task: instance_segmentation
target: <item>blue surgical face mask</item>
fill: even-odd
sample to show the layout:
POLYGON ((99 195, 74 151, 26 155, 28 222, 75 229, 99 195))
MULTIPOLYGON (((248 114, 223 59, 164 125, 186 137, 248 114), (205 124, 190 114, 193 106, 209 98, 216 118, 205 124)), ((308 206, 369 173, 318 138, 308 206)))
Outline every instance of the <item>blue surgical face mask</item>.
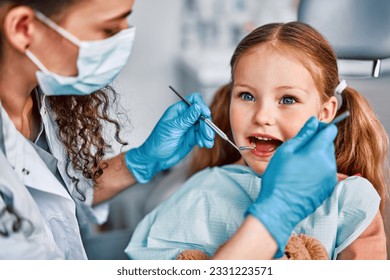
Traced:
POLYGON ((131 52, 135 35, 135 28, 133 27, 123 30, 113 36, 103 40, 93 41, 81 41, 73 35, 58 25, 50 19, 38 11, 35 16, 48 26, 79 47, 77 62, 78 76, 62 76, 49 71, 31 51, 26 50, 26 56, 41 70, 36 72, 37 79, 40 86, 45 95, 51 96, 68 95, 88 95, 112 82, 126 64, 131 52))

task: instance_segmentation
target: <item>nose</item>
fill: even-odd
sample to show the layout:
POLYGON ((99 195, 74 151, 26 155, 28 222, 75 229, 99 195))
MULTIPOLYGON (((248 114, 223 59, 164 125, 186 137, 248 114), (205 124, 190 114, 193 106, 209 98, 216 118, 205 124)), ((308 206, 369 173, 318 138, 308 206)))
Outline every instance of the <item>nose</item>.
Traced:
POLYGON ((119 28, 120 30, 124 30, 130 27, 131 26, 129 22, 128 18, 127 18, 121 22, 119 28))
POLYGON ((272 105, 272 104, 265 103, 263 102, 257 106, 256 110, 253 116, 253 122, 258 125, 265 126, 270 126, 275 124, 275 109, 272 105))

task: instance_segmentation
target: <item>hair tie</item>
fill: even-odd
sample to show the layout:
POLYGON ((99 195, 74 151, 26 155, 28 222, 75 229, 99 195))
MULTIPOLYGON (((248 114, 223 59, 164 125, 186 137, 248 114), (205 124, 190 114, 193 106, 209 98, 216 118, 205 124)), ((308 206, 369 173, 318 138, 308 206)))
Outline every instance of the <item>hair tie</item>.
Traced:
POLYGON ((340 106, 341 108, 343 102, 342 101, 342 95, 341 95, 346 88, 347 88, 347 84, 345 80, 344 79, 339 82, 339 83, 336 87, 334 92, 334 96, 337 98, 338 102, 338 108, 336 109, 340 109, 340 106))

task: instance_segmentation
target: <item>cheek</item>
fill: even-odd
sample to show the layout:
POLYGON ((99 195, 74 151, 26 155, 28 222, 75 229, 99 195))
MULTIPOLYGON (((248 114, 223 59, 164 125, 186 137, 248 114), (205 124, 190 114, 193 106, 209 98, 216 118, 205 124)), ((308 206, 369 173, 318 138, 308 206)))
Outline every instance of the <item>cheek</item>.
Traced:
POLYGON ((240 120, 240 110, 239 110, 237 105, 233 102, 231 102, 230 106, 230 110, 229 114, 230 120, 231 129, 233 134, 233 136, 238 132, 240 120))
POLYGON ((300 125, 289 125, 291 126, 287 126, 282 129, 282 133, 283 133, 285 139, 288 140, 294 137, 299 131, 302 126, 300 125))
POLYGON ((241 106, 241 104, 234 102, 232 102, 230 106, 230 114, 229 112, 231 129, 233 134, 233 136, 237 141, 237 137, 240 137, 246 130, 250 122, 250 118, 249 115, 251 115, 247 112, 247 108, 241 106))
POLYGON ((291 117, 282 122, 284 123, 280 125, 280 129, 286 141, 296 136, 297 134, 304 125, 306 122, 313 114, 309 115, 304 114, 306 115, 291 117), (290 120, 295 120, 293 121, 290 120))

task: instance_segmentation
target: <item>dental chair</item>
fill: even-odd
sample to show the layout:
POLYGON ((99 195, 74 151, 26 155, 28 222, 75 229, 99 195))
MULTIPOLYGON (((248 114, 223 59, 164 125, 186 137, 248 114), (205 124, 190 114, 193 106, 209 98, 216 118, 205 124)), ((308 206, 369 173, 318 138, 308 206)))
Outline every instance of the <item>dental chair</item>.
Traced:
POLYGON ((387 131, 390 132, 390 110, 387 109, 390 99, 390 1, 386 0, 329 0, 325 1, 321 0, 301 0, 298 9, 298 21, 307 23, 315 28, 323 34, 330 42, 334 48, 339 59, 338 63, 341 77, 346 79, 349 85, 356 88, 360 92, 371 102, 387 131))
MULTIPOLYGON (((346 80, 348 85, 354 88, 364 95, 372 105, 378 117, 390 135, 390 112, 389 108, 390 100, 390 0, 301 0, 298 9, 298 20, 314 27, 326 37, 334 48, 338 57, 339 75, 346 80)), ((389 204, 386 209, 388 222, 386 231, 390 234, 390 209, 389 204)), ((388 259, 390 259, 390 247, 388 243, 388 259)))

